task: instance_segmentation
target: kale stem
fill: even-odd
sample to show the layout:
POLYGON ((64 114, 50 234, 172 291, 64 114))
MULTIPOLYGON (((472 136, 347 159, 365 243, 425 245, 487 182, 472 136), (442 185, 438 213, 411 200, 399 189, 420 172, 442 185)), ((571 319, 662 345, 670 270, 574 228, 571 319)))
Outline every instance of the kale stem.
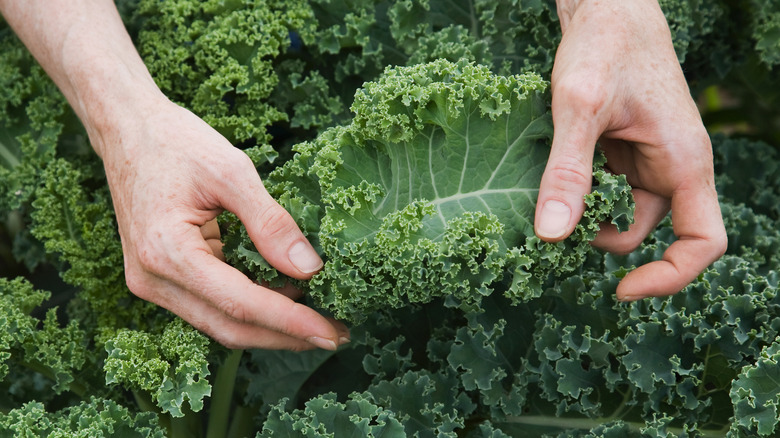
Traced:
POLYGON ((7 168, 13 169, 14 168, 21 164, 21 160, 11 151, 11 147, 6 145, 0 140, 0 158, 8 164, 7 168))
POLYGON ((176 417, 171 415, 169 415, 171 427, 170 428, 170 438, 196 438, 203 437, 203 426, 202 419, 199 413, 193 411, 187 406, 183 404, 182 409, 183 416, 176 417))
POLYGON ((239 438, 251 436, 254 428, 254 413, 257 411, 246 406, 238 406, 234 411, 233 420, 228 431, 227 438, 239 438))
POLYGON ((181 438, 197 436, 193 434, 194 432, 191 427, 191 423, 187 415, 183 417, 170 417, 170 438, 181 438))
POLYGON ((226 436, 229 424, 230 411, 237 372, 243 352, 243 350, 233 350, 228 355, 217 371, 215 381, 213 385, 213 391, 206 435, 206 438, 222 438, 226 436))

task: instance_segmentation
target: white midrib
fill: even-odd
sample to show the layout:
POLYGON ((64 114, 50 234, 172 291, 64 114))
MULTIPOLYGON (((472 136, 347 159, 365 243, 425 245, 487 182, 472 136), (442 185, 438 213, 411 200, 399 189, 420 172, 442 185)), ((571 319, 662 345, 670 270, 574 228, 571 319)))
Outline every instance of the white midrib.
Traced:
POLYGON ((483 196, 499 194, 506 194, 506 195, 519 193, 528 194, 537 193, 539 189, 537 188, 505 188, 503 189, 484 189, 463 193, 458 193, 445 197, 435 199, 431 201, 433 205, 438 207, 439 205, 451 202, 456 202, 465 199, 479 197, 477 198, 482 198, 483 196))

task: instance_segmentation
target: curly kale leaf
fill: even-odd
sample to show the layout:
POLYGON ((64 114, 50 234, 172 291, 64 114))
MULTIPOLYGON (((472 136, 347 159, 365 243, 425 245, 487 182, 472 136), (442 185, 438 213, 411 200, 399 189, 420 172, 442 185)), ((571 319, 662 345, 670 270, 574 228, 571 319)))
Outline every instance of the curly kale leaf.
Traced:
POLYGON ((409 64, 432 61, 440 58, 454 61, 463 58, 492 66, 494 71, 506 74, 535 71, 546 77, 551 71, 556 49, 560 40, 560 30, 554 1, 525 2, 517 0, 478 0, 467 4, 449 0, 408 0, 394 3, 387 13, 391 21, 390 30, 398 45, 409 57, 409 64))
POLYGON ((159 426, 157 416, 151 412, 135 413, 111 400, 105 400, 94 397, 78 405, 54 412, 48 412, 42 403, 33 402, 4 414, 0 414, 0 436, 28 437, 39 436, 58 438, 116 437, 141 438, 162 438, 166 436, 164 429, 159 426))
POLYGON ((731 400, 734 405, 735 422, 732 431, 738 430, 738 426, 762 436, 772 436, 780 422, 780 339, 763 350, 754 365, 746 366, 737 378, 733 381, 730 393, 731 400))
POLYGON ((730 138, 723 135, 715 135, 712 139, 717 188, 720 196, 736 203, 744 203, 753 213, 766 215, 775 220, 780 218, 780 155, 776 147, 769 144, 738 137, 730 138))
POLYGON ((40 178, 39 171, 54 157, 63 132, 67 105, 64 98, 34 59, 5 24, 0 21, 0 218, 6 215, 8 211, 18 209, 31 198, 40 178))
POLYGON ((354 76, 372 79, 381 73, 384 65, 411 65, 442 59, 453 61, 467 60, 491 66, 495 71, 503 73, 539 72, 545 75, 550 72, 560 33, 555 4, 551 1, 523 2, 515 0, 482 0, 466 3, 449 0, 409 0, 394 2, 375 0, 340 2, 318 0, 312 3, 317 26, 317 47, 311 48, 332 63, 335 80, 341 83, 354 76))
MULTIPOLYGON (((317 303, 342 319, 361 320, 374 310, 428 302, 437 297, 447 297, 450 305, 477 309, 481 298, 498 289, 519 302, 541 294, 541 286, 550 274, 562 275, 579 267, 601 222, 610 220, 624 230, 632 219, 632 203, 625 179, 600 170, 594 174, 599 184, 587 198, 588 212, 571 240, 551 245, 534 237, 532 221, 540 179, 548 156, 552 132, 545 82, 535 75, 497 76, 483 66, 441 60, 426 64, 388 69, 379 81, 368 83, 355 96, 353 121, 347 126, 332 128, 313 141, 296 146, 297 156, 269 177, 279 201, 302 220, 300 225, 320 248, 325 260, 325 268, 306 285, 317 303)), ((230 244, 229 259, 259 276, 269 270, 244 236, 244 244, 230 244)))
POLYGON ((248 356, 240 370, 240 378, 246 381, 247 388, 245 402, 249 404, 261 404, 267 406, 276 404, 283 399, 295 401, 299 391, 304 384, 319 367, 334 354, 330 351, 318 350, 304 352, 272 351, 255 349, 248 352, 248 356))
POLYGON ((752 13, 752 24, 753 38, 755 41, 755 49, 759 54, 761 61, 771 68, 777 67, 780 63, 780 5, 770 0, 753 0, 749 2, 752 13))
POLYGON ((352 396, 344 403, 338 401, 335 394, 329 393, 321 395, 306 402, 304 409, 288 412, 284 410, 283 405, 279 405, 274 408, 264 424, 263 431, 256 436, 260 437, 289 438, 302 437, 323 438, 336 436, 343 437, 396 437, 401 438, 406 436, 403 425, 393 412, 378 406, 370 399, 357 395, 352 396))
POLYGON ((0 327, 4 327, 0 333, 0 388, 9 392, 8 401, 18 398, 18 393, 27 390, 31 394, 21 394, 28 397, 36 392, 33 385, 25 389, 26 382, 22 381, 11 382, 9 378, 36 372, 46 382, 51 392, 57 394, 71 390, 81 393, 84 388, 76 379, 90 356, 87 349, 88 339, 75 320, 63 326, 59 323, 56 313, 56 308, 49 309, 42 320, 33 315, 52 294, 37 290, 26 280, 19 278, 11 280, 0 277, 0 327), (9 391, 7 387, 16 385, 15 389, 9 391))
MULTIPOLYGON (((172 2, 141 1, 138 11, 144 22, 139 31, 138 48, 157 83, 168 96, 196 113, 233 143, 265 144, 270 138, 267 128, 276 122, 287 120, 288 115, 269 99, 280 80, 274 69, 276 60, 291 47, 291 34, 308 35, 312 11, 305 1, 196 2, 180 0, 172 2)), ((303 89, 322 87, 321 83, 300 84, 303 89)), ((325 110, 330 104, 325 97, 325 110)))
POLYGON ((120 384, 127 388, 137 389, 147 392, 161 409, 175 417, 183 416, 186 402, 191 410, 196 412, 203 409, 205 397, 211 395, 211 385, 207 379, 210 374, 207 357, 209 352, 210 340, 180 319, 173 319, 161 334, 154 334, 147 332, 127 330, 120 331, 106 343, 105 348, 108 354, 104 366, 107 385, 120 384))

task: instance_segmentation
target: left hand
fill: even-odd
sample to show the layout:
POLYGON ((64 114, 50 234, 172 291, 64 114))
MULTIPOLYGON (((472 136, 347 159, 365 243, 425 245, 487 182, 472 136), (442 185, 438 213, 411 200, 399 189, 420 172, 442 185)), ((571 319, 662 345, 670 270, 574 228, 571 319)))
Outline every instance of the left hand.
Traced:
POLYGON ((229 348, 257 348, 303 350, 317 347, 334 350, 349 338, 349 332, 343 324, 294 301, 301 293, 291 289, 279 292, 254 283, 239 271, 224 263, 215 217, 225 209, 234 212, 245 225, 260 253, 274 266, 289 276, 300 279, 310 278, 322 266, 322 262, 288 213, 266 191, 250 159, 199 118, 158 94, 151 98, 137 99, 132 105, 140 105, 113 122, 91 130, 93 143, 101 151, 116 213, 125 259, 125 271, 128 287, 137 296, 166 308, 229 348))

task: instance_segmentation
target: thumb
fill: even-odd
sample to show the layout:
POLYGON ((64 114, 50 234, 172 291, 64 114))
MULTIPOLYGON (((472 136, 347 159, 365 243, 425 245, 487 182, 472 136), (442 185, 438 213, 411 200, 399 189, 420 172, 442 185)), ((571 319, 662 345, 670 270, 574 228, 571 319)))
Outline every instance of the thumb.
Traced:
POLYGON ((592 179, 592 160, 598 134, 588 133, 588 128, 583 129, 575 125, 565 124, 556 124, 550 155, 541 180, 537 202, 534 225, 537 236, 545 241, 556 242, 564 239, 569 236, 584 212, 584 196, 591 191, 592 179))
POLYGON ((221 200, 223 207, 235 214, 244 225, 251 239, 262 256, 274 267, 288 276, 299 279, 307 279, 322 268, 323 262, 301 231, 292 216, 272 198, 253 169, 252 183, 235 186, 233 192, 221 200))

